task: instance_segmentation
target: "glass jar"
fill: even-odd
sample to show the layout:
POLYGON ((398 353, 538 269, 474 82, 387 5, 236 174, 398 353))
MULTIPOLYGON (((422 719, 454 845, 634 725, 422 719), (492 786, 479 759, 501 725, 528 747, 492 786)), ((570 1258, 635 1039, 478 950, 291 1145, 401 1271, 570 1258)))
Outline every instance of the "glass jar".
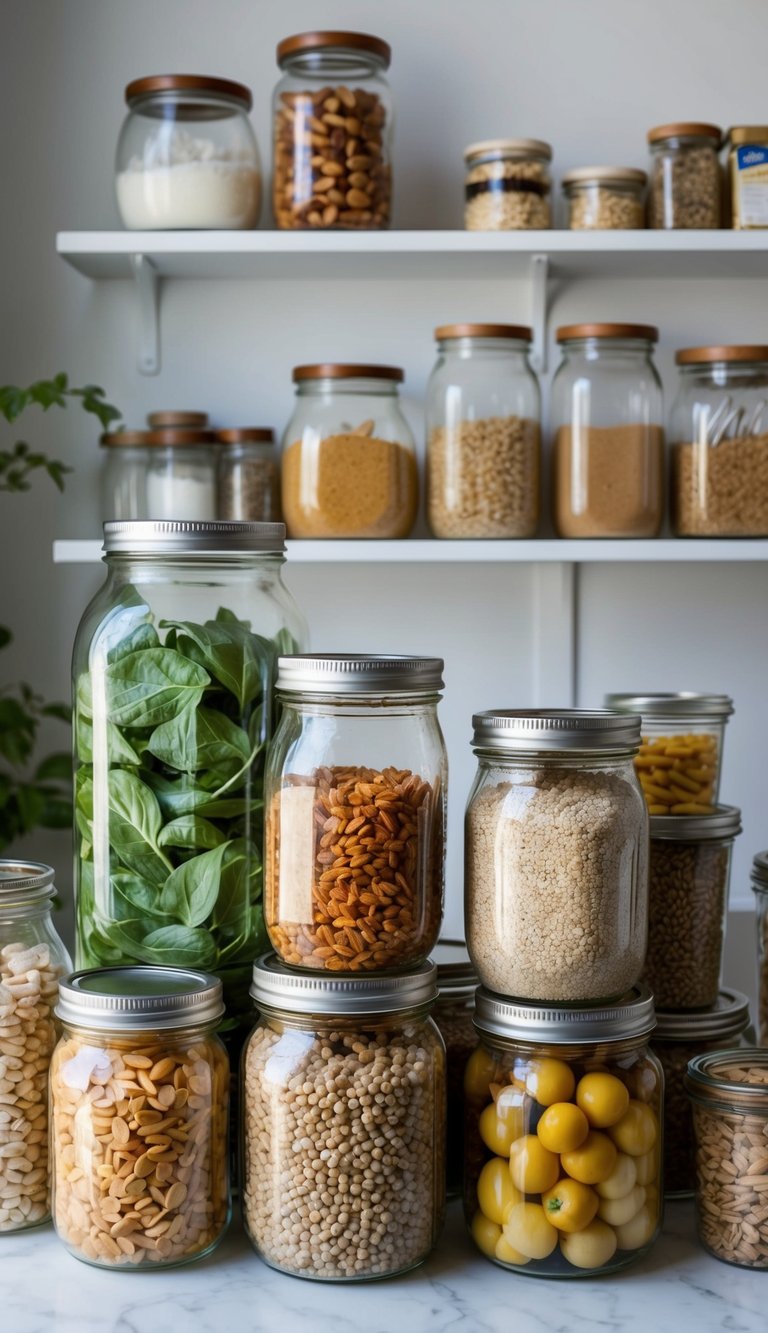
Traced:
POLYGON ((759 1042, 760 1046, 768 1046, 768 850, 755 855, 752 863, 751 880, 752 888, 755 894, 755 904, 757 920, 757 935, 759 1042))
POLYGON ((712 1007, 702 1011, 683 1013, 656 1011, 657 1023, 651 1041, 651 1047, 661 1063, 664 1074, 664 1134, 663 1169, 664 1191, 667 1197, 690 1197, 695 1193, 696 1179, 695 1150, 691 1109, 684 1082, 689 1061, 699 1055, 728 1046, 749 1045, 749 1009, 747 997, 736 990, 722 990, 712 1007))
POLYGON ((662 1217, 661 1176, 662 1070, 647 1043, 655 1023, 652 996, 643 988, 635 988, 617 1004, 598 1009, 540 1008, 494 995, 482 988, 477 991, 475 1021, 481 1042, 466 1067, 465 1217, 473 1239, 483 1254, 503 1267, 538 1277, 588 1277, 622 1268, 647 1252, 659 1233, 662 1217))
POLYGON ((119 137, 116 162, 116 187, 118 207, 124 227, 134 230, 179 229, 251 229, 258 223, 261 197, 261 170, 257 143, 248 114, 253 103, 249 88, 225 79, 187 75, 162 75, 133 80, 124 92, 129 110, 119 137))
POLYGON ((218 518, 231 521, 280 521, 280 473, 274 446, 274 435, 272 429, 258 428, 237 428, 217 431, 216 438, 219 443, 218 456, 218 518))
POLYGON ((478 978, 463 942, 441 939, 431 954, 437 968, 438 997, 434 1011, 434 1019, 444 1041, 446 1053, 447 1120, 446 1125, 446 1189, 449 1197, 460 1196, 462 1185, 463 1142, 463 1091, 464 1073, 467 1061, 477 1045, 477 1034, 474 1025, 474 996, 478 978))
POLYGON ((651 153, 651 188, 649 198, 649 225, 656 229, 700 229, 719 228, 721 221, 721 182, 719 158, 721 131, 719 127, 703 123, 675 123, 656 127, 647 132, 651 153))
POLYGON ((681 349, 675 356, 680 372, 678 393, 672 408, 670 433, 672 442, 671 507, 672 524, 677 536, 725 536, 748 537, 768 535, 768 345, 748 346, 717 346, 681 349))
POLYGON ((282 478, 282 505, 289 536, 303 538, 406 538, 414 524, 418 505, 418 479, 414 439, 400 408, 397 385, 405 378, 402 369, 384 366, 337 364, 322 364, 294 367, 293 380, 297 387, 297 402, 283 437, 282 478))
POLYGON ((428 520, 437 538, 529 538, 535 535, 539 512, 540 427, 541 403, 538 383, 528 358, 532 335, 529 328, 500 324, 456 324, 437 327, 438 358, 427 388, 427 416, 428 520))
POLYGON ((550 168, 552 149, 548 143, 535 139, 497 139, 468 145, 464 153, 466 166, 465 185, 465 228, 469 230, 491 230, 546 229, 551 226, 550 190, 551 186, 550 168))
POLYGON ((640 720, 600 711, 495 711, 475 714, 473 747, 479 767, 469 798, 465 824, 465 910, 467 947, 483 986, 500 994, 549 1003, 598 1003, 619 997, 641 978, 647 938, 648 816, 632 763, 640 738, 640 720))
POLYGON ((147 477, 151 453, 146 441, 147 431, 118 430, 104 433, 100 438, 100 445, 105 451, 101 475, 101 504, 102 520, 141 520, 147 518, 147 477))
POLYGON ((443 907, 447 758, 436 710, 443 686, 441 659, 392 656, 282 656, 278 663, 277 689, 283 715, 268 756, 266 779, 265 919, 270 941, 280 958, 292 967, 355 973, 404 969, 426 960, 438 938, 443 907))
POLYGON ((735 126, 726 133, 725 142, 728 147, 728 172, 731 208, 731 225, 733 229, 765 229, 768 225, 768 126, 735 126))
POLYGON ((634 765, 652 815, 696 816, 714 814, 719 797, 725 727, 734 710, 732 698, 723 694, 703 694, 692 692, 670 692, 649 694, 612 693, 605 696, 605 706, 610 709, 642 716, 642 740, 634 765))
POLYGON ((45 864, 2 859, 0 863, 0 1233, 20 1231, 37 1225, 49 1219, 48 1102, 48 1078, 50 1058, 56 1041, 53 1011, 58 995, 58 979, 72 968, 70 958, 53 925, 51 915, 55 871, 45 864))
POLYGON ((209 429, 169 427, 142 432, 147 457, 145 482, 146 488, 145 515, 150 520, 188 520, 209 521, 217 518, 215 434, 209 429))
POLYGON ((558 535, 564 538, 646 538, 658 536, 664 509, 664 445, 661 383, 651 353, 659 332, 650 326, 630 324, 581 324, 558 328, 557 341, 562 347, 562 360, 552 383, 551 412, 553 426, 554 522, 558 535))
POLYGON ((277 62, 283 73, 273 96, 273 212, 278 229, 381 229, 389 226, 392 197, 391 157, 392 103, 384 72, 389 66, 392 51, 386 42, 369 34, 332 31, 302 33, 282 40, 277 47, 277 62))
POLYGON ((588 229, 639 229, 645 226, 644 194, 647 183, 647 173, 637 169, 620 167, 590 167, 571 170, 563 175, 562 186, 568 205, 568 227, 575 230, 588 229))
POLYGON ((246 1231, 256 1251, 270 1266, 298 1276, 329 1281, 358 1281, 400 1274, 422 1263, 435 1244, 444 1220, 445 1050, 430 1013, 436 994, 435 966, 428 962, 397 978, 344 979, 292 973, 270 956, 254 964, 252 993, 260 1016, 243 1056, 242 1205, 246 1231))
POLYGON ((208 974, 174 967, 122 967, 74 973, 61 986, 56 1012, 64 1030, 51 1062, 52 1160, 52 1208, 56 1233, 75 1257, 100 1267, 146 1268, 176 1266, 200 1257, 216 1247, 229 1221, 228 1133, 229 1061, 215 1028, 224 1011, 221 982, 208 974))

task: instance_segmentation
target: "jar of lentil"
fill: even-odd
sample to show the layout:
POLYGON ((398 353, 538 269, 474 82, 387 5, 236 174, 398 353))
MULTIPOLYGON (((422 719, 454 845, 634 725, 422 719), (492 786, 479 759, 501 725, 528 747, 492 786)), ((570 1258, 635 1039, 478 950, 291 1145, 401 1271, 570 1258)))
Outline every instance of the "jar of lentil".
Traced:
POLYGON ((639 229, 645 226, 644 194, 647 181, 647 173, 633 168, 619 167, 587 167, 572 170, 563 174, 562 185, 568 206, 568 228, 573 229, 639 229))
POLYGON ((552 149, 548 143, 535 139, 497 139, 470 144, 464 152, 466 166, 465 185, 465 229, 472 230, 548 229, 551 225, 551 189, 550 168, 552 149))
POLYGON ((427 389, 428 518, 433 532, 437 538, 527 538, 534 537, 539 516, 540 428, 541 403, 538 382, 529 362, 531 330, 522 326, 499 324, 456 324, 437 327, 438 358, 427 389))
POLYGON ((751 882, 755 897, 757 923, 758 1000, 759 1012, 758 1028, 759 1032, 759 1044, 768 1046, 768 850, 755 855, 752 863, 751 882))
POLYGON ((477 1044, 477 1036, 473 1021, 474 1009, 474 996, 478 978, 463 942, 441 939, 431 954, 437 968, 438 996, 434 1011, 434 1019, 444 1041, 446 1053, 447 1120, 446 1133, 446 1186, 449 1198, 461 1194, 463 1151, 463 1081, 467 1061, 477 1044))
POLYGON ((418 476, 413 436, 400 408, 397 385, 405 378, 400 368, 383 366, 340 364, 298 365, 292 372, 298 399, 283 438, 282 477, 282 508, 291 538, 395 538, 408 536, 415 520, 418 504, 418 476))
POLYGON ((275 452, 273 430, 266 428, 236 428, 217 431, 218 451, 218 517, 222 520, 268 522, 281 521, 279 464, 275 452))
POLYGON ((269 1265, 294 1275, 329 1281, 358 1281, 400 1274, 420 1264, 429 1255, 442 1227, 444 1207, 445 1050, 430 1013, 437 991, 434 965, 427 962, 398 977, 334 978, 291 972, 270 955, 254 964, 252 994, 260 1015, 243 1057, 243 1099, 242 1198, 245 1229, 255 1249, 269 1265))
POLYGON ((703 229, 718 228, 721 223, 721 176, 718 156, 722 138, 720 128, 712 124, 684 122, 658 126, 650 130, 647 136, 651 151, 651 187, 649 199, 649 225, 656 229, 703 229))
POLYGON ((734 710, 732 700, 728 695, 687 692, 667 692, 648 694, 611 693, 605 696, 605 706, 613 710, 640 715, 642 719, 642 741, 635 761, 635 768, 646 798, 650 814, 654 816, 698 816, 714 814, 719 797, 725 727, 734 710))
POLYGON ((725 137, 725 142, 728 147, 728 176, 730 189, 731 225, 733 229, 765 229, 768 225, 768 126, 741 126, 730 128, 725 137))
POLYGON ((100 1267, 151 1268, 184 1264, 213 1250, 223 1235, 230 1216, 228 1149, 229 1061, 215 1029, 224 1012, 221 983, 211 975, 186 969, 146 966, 109 968, 73 974, 61 984, 56 1012, 64 1030, 51 1062, 52 1154, 52 1211, 57 1234, 74 1256, 100 1267))
POLYGON ((645 1254, 659 1234, 662 1219, 661 1166, 663 1077, 659 1062, 647 1044, 655 1022, 652 996, 643 988, 635 988, 615 1005, 594 1008, 538 1007, 495 995, 482 988, 477 991, 475 1020, 480 1042, 466 1070, 465 1217, 472 1236, 481 1252, 505 1269, 538 1276, 587 1277, 620 1269, 645 1254))
POLYGON ((500 994, 549 1003, 599 1003, 619 997, 640 979, 646 954, 648 897, 648 816, 632 762, 640 740, 640 720, 604 711, 564 710, 560 712, 495 710, 474 715, 474 747, 479 769, 469 797, 465 825, 465 908, 467 947, 483 986, 500 994))
POLYGON ((300 655, 279 657, 276 689, 283 714, 268 757, 266 784, 265 920, 272 947, 290 967, 356 973, 401 970, 426 960, 438 938, 443 905, 447 758, 436 710, 443 686, 441 659, 396 656, 300 655))

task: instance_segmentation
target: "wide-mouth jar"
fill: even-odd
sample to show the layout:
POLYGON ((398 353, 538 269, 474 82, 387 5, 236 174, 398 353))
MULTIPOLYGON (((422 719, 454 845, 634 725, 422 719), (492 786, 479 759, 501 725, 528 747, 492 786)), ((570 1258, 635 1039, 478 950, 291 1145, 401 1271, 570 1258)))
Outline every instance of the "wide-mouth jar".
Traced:
POLYGON ((446 1184, 448 1196, 459 1196, 462 1186, 463 1140, 464 1111, 463 1104, 463 1085, 466 1063, 477 1044, 477 1035, 473 1020, 475 991, 478 984, 478 977, 463 941, 440 939, 431 954, 437 968, 438 995, 433 1015, 446 1047, 447 1120, 446 1125, 446 1184))
POLYGON ((568 228, 573 229, 639 229, 645 226, 644 194, 648 179, 645 172, 634 168, 602 166, 578 168, 565 173, 562 179, 562 187, 568 206, 568 228))
POLYGON ((551 184, 550 165, 552 157, 552 146, 539 139, 515 138, 487 140, 469 145, 465 150, 465 228, 469 230, 496 230, 545 229, 551 226, 551 184))
POLYGON ((682 691, 642 694, 612 693, 605 696, 605 707, 642 716, 642 741, 634 763, 651 814, 655 816, 696 816, 713 814, 719 797, 725 727, 734 710, 732 698, 724 694, 682 691))
POLYGON ((647 136, 651 152, 651 186, 649 198, 649 226, 658 229, 700 229, 719 228, 721 219, 721 178, 719 157, 722 135, 720 128, 708 123, 680 122, 653 127, 647 136))
POLYGON ((753 859, 751 871, 751 885, 754 893, 757 922, 758 1005, 758 1029, 760 1045, 768 1045, 768 850, 756 854, 753 859))

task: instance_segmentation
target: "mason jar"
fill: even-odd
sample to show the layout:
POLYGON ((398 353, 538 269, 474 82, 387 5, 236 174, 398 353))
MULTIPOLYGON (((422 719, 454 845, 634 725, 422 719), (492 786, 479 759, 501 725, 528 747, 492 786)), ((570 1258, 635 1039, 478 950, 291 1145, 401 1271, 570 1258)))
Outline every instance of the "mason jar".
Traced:
POLYGON ((551 170, 552 148, 548 143, 535 139, 497 139, 470 144, 465 151, 465 204, 464 225, 467 230, 489 230, 546 229, 551 226, 551 170))
POLYGON ((101 520, 142 520, 148 517, 147 490, 147 481, 151 452, 146 438, 149 432, 141 430, 119 430, 102 433, 99 445, 105 450, 101 473, 101 520))
POLYGON ((326 363, 294 367, 293 376, 298 399, 284 434, 282 448, 282 507, 289 536, 303 538, 395 538, 408 536, 415 520, 418 504, 418 476, 413 435, 401 411, 397 386, 405 378, 402 370, 396 367, 326 363))
POLYGON ((439 538, 529 538, 535 535, 539 514, 540 428, 541 404, 538 382, 529 362, 531 329, 505 324, 452 324, 435 329, 439 357, 429 380, 426 409, 428 493, 428 518, 433 534, 439 538))
POLYGON ((215 1029, 224 1012, 221 983, 214 976, 184 968, 143 966, 110 968, 75 973, 61 983, 56 1013, 64 1030, 51 1063, 51 1099, 52 1207, 56 1233, 75 1257, 100 1267, 144 1269, 180 1265, 208 1254, 220 1241, 230 1217, 228 1154, 229 1061, 215 1029))
POLYGON ((659 335, 654 327, 636 324, 602 323, 563 326, 556 332, 563 356, 552 383, 551 412, 553 434, 553 520, 560 538, 651 538, 658 535, 664 513, 664 445, 661 383, 653 359, 653 347, 659 335))
POLYGON ((648 815, 632 762, 640 741, 640 719, 603 711, 564 710, 560 712, 495 710, 474 715, 472 745, 479 767, 469 796, 465 824, 465 915, 467 947, 483 986, 499 994, 548 1003, 595 1004, 619 998, 640 979, 646 954, 648 901, 648 815))
POLYGON ((391 152, 392 102, 384 72, 390 67, 391 47, 378 37, 354 32, 327 31, 302 33, 284 39, 277 45, 277 62, 283 73, 273 96, 273 212, 278 229, 380 229, 389 226, 392 200, 391 152))
POLYGON ((480 1040, 466 1071, 465 1217, 476 1246, 492 1261, 515 1272, 547 1277, 588 1277, 622 1268, 645 1254, 658 1236, 662 1219, 661 1170, 663 1077, 659 1061, 647 1045, 655 1022, 652 996, 645 988, 635 987, 616 1004, 594 1008, 540 1007, 477 990, 475 1022, 480 1040))
POLYGON ((706 694, 686 691, 645 694, 612 693, 605 696, 605 706, 613 710, 642 716, 642 741, 634 763, 651 815, 700 816, 714 813, 719 797, 725 727, 734 710, 732 698, 724 694, 706 694))
POLYGON ((649 226, 658 229, 700 229, 719 228, 721 220, 721 178, 719 156, 722 135, 719 126, 703 123, 682 122, 658 126, 650 130, 647 137, 651 152, 651 187, 649 201, 649 226))
POLYGON ((768 1046, 768 851, 756 853, 753 859, 751 873, 751 883, 755 898, 757 933, 758 994, 758 1036, 759 1044, 768 1046))
POLYGON ((270 428, 224 428, 216 432, 218 451, 217 481, 218 485, 218 518, 231 521, 273 522, 281 520, 280 499, 280 473, 274 445, 274 434, 270 428))
POLYGON ((226 79, 187 75, 161 75, 137 79, 128 84, 125 94, 129 112, 123 124, 117 146, 116 187, 118 209, 124 226, 131 230, 252 229, 258 222, 261 197, 261 170, 257 141, 248 115, 252 105, 251 91, 243 85, 226 79))
POLYGON ((58 995, 58 979, 72 968, 70 958, 51 920, 54 892, 54 869, 42 863, 0 859, 0 1233, 18 1231, 39 1225, 50 1217, 49 1195, 48 1102, 49 1063, 56 1039, 53 1011, 58 995))
POLYGON ((477 1034, 474 1025, 474 997, 478 979, 464 943, 441 938, 431 953, 437 968, 438 997, 434 1009, 434 1019, 445 1044, 446 1056, 447 1117, 446 1126, 446 1186, 448 1197, 459 1196, 462 1186, 463 1137, 463 1087, 466 1064, 477 1044, 477 1034))
POLYGON ((590 229, 639 229, 645 227, 645 213, 644 196, 647 179, 645 172, 631 167, 580 167, 565 173, 561 181, 568 206, 568 227, 575 230, 590 229))

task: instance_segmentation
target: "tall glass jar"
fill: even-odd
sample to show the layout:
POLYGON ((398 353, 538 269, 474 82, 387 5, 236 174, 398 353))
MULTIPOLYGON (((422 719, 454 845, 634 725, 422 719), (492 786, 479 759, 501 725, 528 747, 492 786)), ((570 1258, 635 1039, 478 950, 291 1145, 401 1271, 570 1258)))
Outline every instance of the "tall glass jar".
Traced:
POLYGON ((465 228, 469 230, 491 230, 546 229, 551 226, 551 172, 552 147, 547 143, 536 139, 498 139, 471 144, 465 149, 465 228))
POLYGON ((640 720, 602 711, 524 712, 501 710, 475 714, 473 747, 479 767, 469 798, 465 824, 465 911, 467 948, 484 987, 503 995, 514 995, 525 1001, 599 1003, 618 998, 640 979, 646 954, 648 899, 648 815, 632 763, 640 738, 640 720))
POLYGON ((397 385, 404 379, 403 371, 397 367, 329 363, 294 367, 297 401, 283 437, 282 476, 282 508, 290 537, 306 538, 406 538, 414 524, 418 505, 418 476, 413 436, 400 408, 397 385))
POLYGON ((528 538, 535 535, 539 512, 540 425, 541 406, 539 385, 528 358, 532 335, 529 328, 500 324, 453 324, 435 329, 439 355, 427 389, 428 520, 437 538, 528 538))
POLYGON ((663 125, 651 129, 647 136, 651 151, 651 187, 649 201, 649 226, 658 229, 700 229, 719 228, 721 220, 721 176, 718 156, 722 137, 720 128, 712 124, 683 122, 663 125))
POLYGON ((645 694, 612 693, 605 696, 605 706, 613 710, 634 714, 642 718, 642 741, 634 763, 651 815, 700 816, 713 814, 718 802, 726 725, 735 708, 729 695, 683 691, 645 694))
POLYGON ((463 1087, 466 1064, 477 1044, 477 1034, 474 1025, 474 999, 478 978, 463 942, 441 939, 432 952, 432 959, 437 965, 438 998, 434 1010, 434 1019, 443 1039, 446 1050, 447 1117, 446 1126, 446 1187, 449 1198, 461 1194, 463 1153, 463 1087))
POLYGON ((280 470, 275 451, 273 430, 266 428, 232 428, 218 431, 216 437, 219 444, 217 476, 218 490, 218 517, 225 520, 267 522, 280 521, 280 470))
POLYGON ((228 1145, 229 1061, 215 1027, 224 1012, 221 982, 205 973, 172 967, 120 967, 75 973, 62 983, 56 1012, 64 1030, 51 1063, 52 1157, 52 1208, 56 1233, 75 1257, 97 1266, 145 1269, 183 1264, 209 1253, 221 1239, 230 1217, 228 1145))
POLYGON ((664 504, 664 445, 661 383, 651 355, 659 332, 650 326, 630 324, 580 324, 558 328, 557 339, 562 348, 562 360, 552 383, 551 413, 554 436, 553 453, 554 523, 559 536, 566 538, 655 538, 662 523, 664 504))
POLYGON ((761 1046, 768 1046, 768 850, 756 854, 753 859, 751 875, 751 884, 754 892, 757 921, 758 1006, 758 1041, 761 1046))
POLYGON ((652 996, 643 988, 634 988, 616 1005, 594 1008, 543 1008, 496 996, 482 988, 477 992, 475 1021, 481 1042, 466 1068, 465 1215, 472 1236, 480 1251, 502 1267, 536 1276, 587 1277, 620 1269, 646 1253, 658 1235, 662 1220, 661 1167, 663 1075, 658 1060, 647 1045, 655 1022, 652 996))
POLYGON ((2 859, 0 863, 0 1101, 0 1234, 37 1226, 49 1218, 48 1099, 49 1063, 56 1039, 53 1012, 58 995, 58 981, 71 967, 71 960, 50 919, 54 892, 54 870, 43 864, 2 859))
POLYGON ((384 71, 390 66, 391 48, 376 36, 352 32, 328 31, 297 34, 278 43, 276 60, 283 73, 273 97, 273 212, 278 229, 312 228, 380 229, 389 226, 392 196, 391 159, 392 103, 384 71))
POLYGON ((276 685, 283 715, 268 757, 266 780, 265 918, 272 946, 287 965, 319 971, 365 973, 409 968, 427 958, 438 937, 443 906, 447 758, 436 710, 443 686, 441 659, 338 655, 280 657, 276 685))
POLYGON ((420 1264, 428 1256, 442 1228, 444 1205, 445 1050, 430 1013, 436 994, 434 964, 426 963, 397 978, 343 979, 293 973, 270 956, 254 964, 252 993, 260 1018, 243 1056, 242 1206, 246 1231, 257 1253, 271 1266, 294 1275, 329 1281, 361 1281, 400 1274, 420 1264))

